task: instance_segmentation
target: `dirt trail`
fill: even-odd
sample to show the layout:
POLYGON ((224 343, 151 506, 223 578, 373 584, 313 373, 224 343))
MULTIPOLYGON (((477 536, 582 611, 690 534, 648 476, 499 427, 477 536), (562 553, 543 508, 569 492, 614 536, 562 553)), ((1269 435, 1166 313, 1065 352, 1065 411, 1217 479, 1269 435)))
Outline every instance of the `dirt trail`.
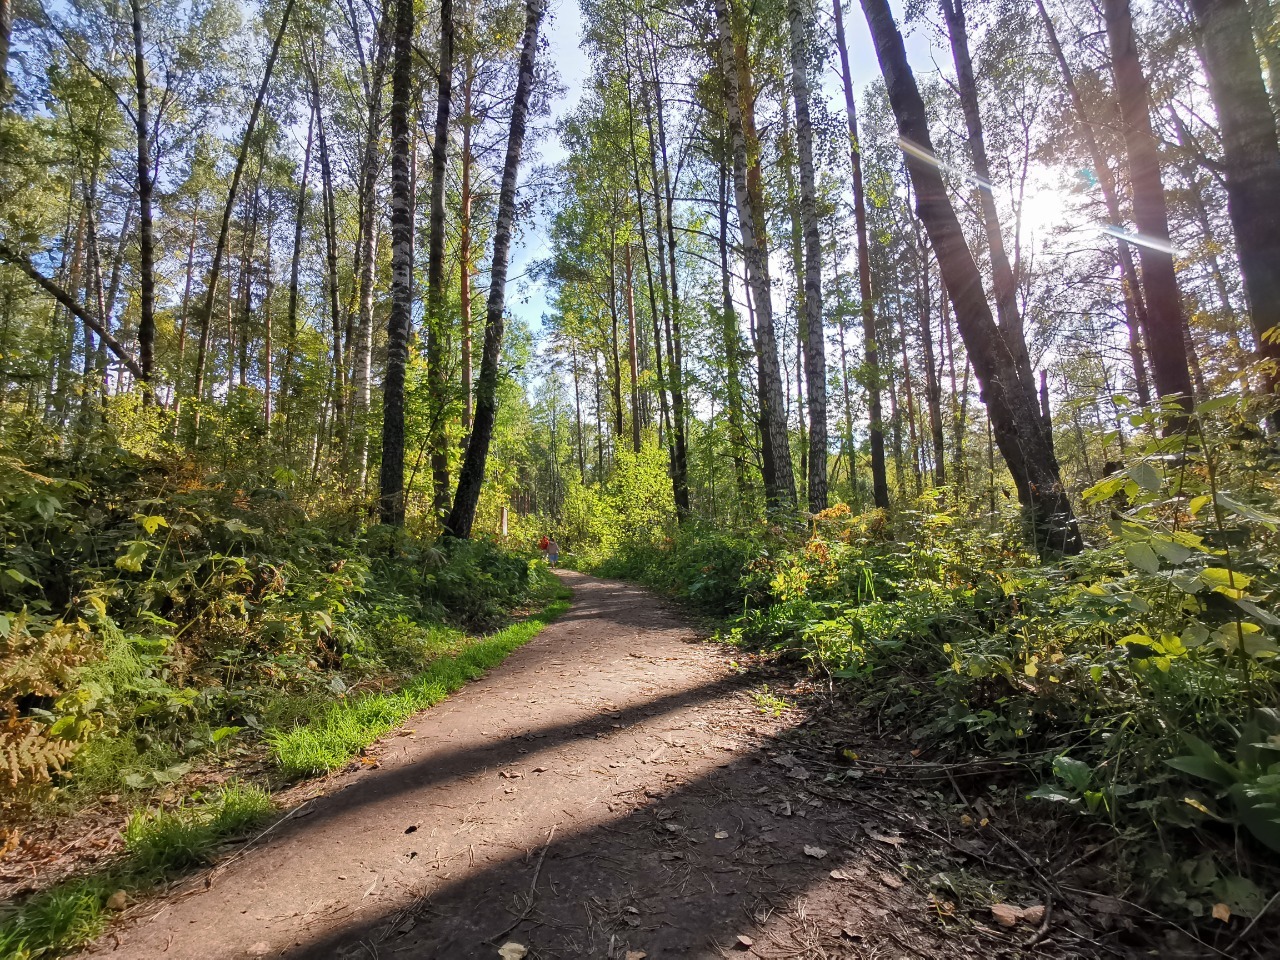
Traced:
POLYGON ((576 598, 570 611, 500 667, 371 748, 369 762, 311 785, 318 795, 264 839, 207 877, 201 876, 103 939, 94 953, 118 958, 349 957, 495 958, 508 940, 527 946, 530 957, 878 957, 1000 955, 1012 938, 944 935, 922 889, 903 877, 899 845, 858 806, 822 799, 806 788, 819 780, 770 738, 790 723, 763 716, 728 652, 697 640, 682 619, 641 589, 565 572, 576 598))

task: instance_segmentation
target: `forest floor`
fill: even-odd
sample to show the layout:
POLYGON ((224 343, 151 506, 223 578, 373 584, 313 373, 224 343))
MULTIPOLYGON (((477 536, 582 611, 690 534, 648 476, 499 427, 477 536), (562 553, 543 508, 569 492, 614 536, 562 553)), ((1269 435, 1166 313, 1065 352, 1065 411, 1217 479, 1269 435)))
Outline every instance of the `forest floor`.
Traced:
MULTIPOLYGON (((639 588, 565 571, 561 577, 576 593, 571 610, 490 673, 377 743, 351 767, 278 796, 291 811, 264 835, 215 867, 129 909, 89 954, 125 958, 342 957, 518 958, 817 957, 877 958, 1143 955, 1158 943, 1165 956, 1206 956, 1142 926, 1130 904, 1067 885, 1088 849, 1042 851, 1045 832, 978 806, 971 818, 952 768, 930 768, 903 738, 851 732, 839 707, 808 681, 775 665, 702 640, 681 613, 639 588), (873 777, 852 778, 842 749, 852 749, 873 777), (893 770, 924 772, 894 779, 893 770)), ((956 771, 971 787, 984 773, 956 771)))

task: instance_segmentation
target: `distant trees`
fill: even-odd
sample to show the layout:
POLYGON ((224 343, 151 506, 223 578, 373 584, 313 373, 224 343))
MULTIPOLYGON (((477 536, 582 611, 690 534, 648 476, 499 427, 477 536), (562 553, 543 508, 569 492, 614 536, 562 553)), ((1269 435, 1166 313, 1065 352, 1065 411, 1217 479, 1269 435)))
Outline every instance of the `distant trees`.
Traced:
POLYGON ((520 0, 309 4, 289 0, 243 9, 225 0, 165 7, 79 0, 59 6, 3 10, 5 98, 0 168, 0 432, 35 423, 76 450, 101 429, 164 455, 258 473, 344 498, 388 524, 422 523, 460 537, 495 528, 503 507, 554 518, 623 489, 665 463, 664 489, 643 494, 671 522, 798 522, 837 503, 894 510, 925 499, 994 519, 1016 492, 1034 546, 1046 555, 1080 548, 1071 497, 1129 449, 1165 400, 1181 405, 1167 427, 1187 425, 1197 397, 1236 394, 1251 419, 1278 429, 1280 235, 1268 211, 1280 204, 1273 16, 1244 0, 1189 0, 1185 8, 1076 0, 945 0, 908 4, 906 24, 936 44, 943 76, 914 75, 889 3, 863 0, 861 19, 802 0, 666 9, 627 0, 581 0, 588 73, 575 106, 556 108, 554 58, 536 55, 545 11, 520 0), (847 35, 868 23, 882 75, 858 89, 847 35), (543 169, 528 158, 551 124, 563 150, 543 169), (839 72, 841 93, 829 103, 826 71, 839 72))

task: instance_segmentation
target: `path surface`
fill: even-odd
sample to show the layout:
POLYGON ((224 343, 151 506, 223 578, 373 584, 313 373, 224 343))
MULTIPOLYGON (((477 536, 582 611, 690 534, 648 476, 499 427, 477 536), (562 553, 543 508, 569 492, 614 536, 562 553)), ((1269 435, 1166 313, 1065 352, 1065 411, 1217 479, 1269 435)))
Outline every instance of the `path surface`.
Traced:
POLYGON ((923 893, 901 879, 900 852, 856 806, 820 799, 805 787, 811 774, 769 739, 789 723, 762 715, 730 653, 698 640, 681 618, 640 589, 567 572, 562 577, 576 592, 571 610, 495 670, 371 748, 368 762, 313 784, 317 796, 267 838, 222 868, 117 929, 99 944, 94 954, 122 958, 356 957, 495 958, 508 940, 527 946, 530 958, 839 957, 977 956, 972 944, 943 936, 923 893))

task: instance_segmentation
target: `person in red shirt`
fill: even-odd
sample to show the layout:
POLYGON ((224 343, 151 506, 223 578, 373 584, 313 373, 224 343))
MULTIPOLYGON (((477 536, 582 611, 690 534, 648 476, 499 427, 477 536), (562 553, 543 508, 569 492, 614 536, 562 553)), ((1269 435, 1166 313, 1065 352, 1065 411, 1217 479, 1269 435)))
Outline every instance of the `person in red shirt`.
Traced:
POLYGON ((547 554, 550 542, 548 536, 543 535, 538 543, 538 548, 542 555, 544 560, 547 558, 547 554))

